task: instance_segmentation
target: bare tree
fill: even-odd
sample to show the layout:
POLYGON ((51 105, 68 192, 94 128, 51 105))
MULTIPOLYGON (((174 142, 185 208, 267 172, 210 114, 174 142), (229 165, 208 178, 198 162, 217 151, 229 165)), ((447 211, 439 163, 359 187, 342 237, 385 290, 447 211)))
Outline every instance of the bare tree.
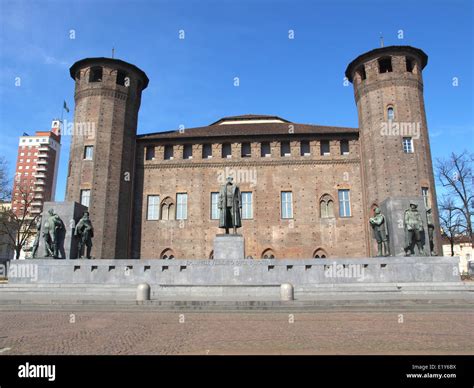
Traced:
POLYGON ((16 182, 16 191, 17 195, 14 199, 19 204, 14 208, 0 210, 0 233, 1 237, 0 241, 4 241, 3 244, 7 244, 15 253, 15 258, 19 259, 22 249, 36 232, 36 222, 39 215, 31 215, 31 205, 34 200, 34 192, 30 182, 26 180, 16 182))
POLYGON ((444 195, 439 203, 439 211, 440 225, 442 229, 443 235, 449 240, 451 249, 451 256, 454 256, 454 246, 457 236, 459 236, 460 224, 460 220, 461 216, 456 206, 452 197, 448 195, 444 195))
POLYGON ((437 159, 436 169, 438 182, 446 189, 446 194, 450 196, 452 200, 452 208, 453 214, 459 215, 459 229, 458 233, 462 233, 468 236, 471 240, 471 244, 474 245, 473 236, 473 224, 472 219, 474 215, 474 198, 472 165, 474 160, 474 155, 465 151, 458 155, 452 153, 448 159, 437 159))
POLYGON ((0 202, 5 202, 10 200, 11 196, 11 185, 8 172, 8 163, 5 157, 1 156, 0 157, 0 202))

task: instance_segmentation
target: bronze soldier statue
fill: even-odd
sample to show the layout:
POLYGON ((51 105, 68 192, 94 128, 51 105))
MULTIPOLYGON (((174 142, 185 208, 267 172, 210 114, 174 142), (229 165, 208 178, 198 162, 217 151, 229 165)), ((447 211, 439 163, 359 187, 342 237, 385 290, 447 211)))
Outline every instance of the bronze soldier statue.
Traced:
POLYGON ((410 208, 405 211, 404 218, 404 224, 406 241, 405 246, 405 256, 411 256, 414 252, 414 245, 416 244, 418 251, 420 255, 424 255, 423 242, 422 243, 423 224, 421 216, 417 208, 417 204, 413 203, 410 203, 410 208))
POLYGON ((59 247, 61 234, 65 229, 64 224, 60 217, 56 214, 55 214, 53 208, 48 211, 49 216, 47 220, 44 225, 43 237, 45 242, 46 257, 54 257, 56 260, 59 256, 59 247))
POLYGON ((379 208, 376 208, 374 212, 375 216, 369 219, 369 222, 372 227, 375 239, 377 240, 378 250, 377 257, 386 256, 390 255, 388 244, 388 230, 386 225, 386 221, 384 216, 381 212, 379 208))
POLYGON ((432 209, 428 208, 426 212, 429 241, 430 251, 431 256, 435 256, 436 254, 434 251, 434 231, 435 227, 433 218, 432 209))
POLYGON ((89 212, 84 212, 83 216, 80 220, 76 226, 75 231, 75 235, 79 238, 78 247, 78 258, 82 258, 84 255, 84 249, 86 246, 86 255, 87 259, 91 259, 92 240, 94 233, 92 224, 89 217, 89 212))
POLYGON ((31 258, 36 258, 37 252, 39 246, 41 230, 42 219, 41 215, 37 218, 36 223, 36 232, 34 241, 32 247, 32 251, 31 258))
POLYGON ((229 229, 233 227, 233 233, 237 234, 237 228, 241 227, 241 210, 242 206, 241 201, 241 195, 239 187, 233 183, 233 177, 228 177, 225 185, 222 186, 220 190, 218 202, 218 207, 220 211, 219 228, 224 228, 227 234, 229 234, 229 229))

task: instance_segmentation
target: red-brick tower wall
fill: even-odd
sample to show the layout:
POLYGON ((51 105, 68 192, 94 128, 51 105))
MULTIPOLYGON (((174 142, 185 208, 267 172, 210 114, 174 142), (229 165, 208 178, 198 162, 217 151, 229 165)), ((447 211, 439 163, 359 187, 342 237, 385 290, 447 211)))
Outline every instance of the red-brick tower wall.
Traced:
POLYGON ((93 256, 102 259, 121 259, 130 257, 131 226, 137 122, 142 90, 148 86, 148 78, 144 72, 132 64, 119 60, 107 58, 88 58, 76 62, 70 69, 71 76, 75 81, 75 109, 74 128, 70 129, 72 136, 66 194, 66 200, 81 202, 81 190, 90 190, 90 204, 89 208, 91 220, 94 226, 93 256), (93 156, 90 161, 85 158, 85 146, 93 146, 93 156))
MULTIPOLYGON (((422 188, 428 188, 429 200, 436 225, 435 248, 441 253, 438 214, 435 186, 423 94, 423 86, 422 71, 427 63, 428 57, 422 50, 408 46, 392 46, 376 49, 363 54, 350 63, 346 71, 346 76, 353 84, 359 120, 362 175, 364 191, 366 218, 370 217, 374 203, 378 205, 389 197, 422 196, 422 188), (403 139, 404 135, 413 137, 414 153, 406 153, 403 149, 403 139), (392 129, 386 130, 389 123, 389 108, 393 109, 394 117, 391 121, 392 129), (404 134, 396 134, 396 128, 392 125, 396 123, 404 134), (419 127, 419 138, 415 136, 417 130, 413 125, 419 127), (407 134, 409 127, 412 132, 407 134)), ((375 247, 369 240, 368 245, 372 251, 375 247)), ((369 229, 366 234, 368 239, 372 239, 369 229)))

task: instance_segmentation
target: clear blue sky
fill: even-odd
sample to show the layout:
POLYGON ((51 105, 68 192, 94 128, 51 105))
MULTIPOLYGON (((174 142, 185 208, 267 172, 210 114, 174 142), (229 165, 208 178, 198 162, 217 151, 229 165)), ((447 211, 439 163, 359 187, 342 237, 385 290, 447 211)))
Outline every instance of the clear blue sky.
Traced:
MULTIPOLYGON (((0 126, 1 132, 0 153, 7 157, 14 172, 18 138, 22 133, 49 129, 52 118, 60 117, 63 100, 67 101, 72 112, 64 118, 73 121, 74 84, 68 73, 69 65, 85 57, 110 56, 112 47, 116 49, 116 57, 135 64, 148 74, 151 82, 143 95, 138 127, 138 133, 154 132, 178 128, 182 123, 186 128, 208 124, 224 116, 250 113, 275 114, 295 122, 357 127, 357 117, 352 88, 343 86, 344 71, 348 63, 358 55, 379 46, 379 33, 383 32, 385 45, 410 45, 423 49, 430 58, 424 73, 425 100, 433 157, 443 157, 454 151, 458 152, 474 146, 473 91, 473 4, 472 0, 398 1, 207 1, 76 1, 12 1, 0 0, 0 126), (233 87, 233 77, 240 77, 240 87, 233 87), (459 87, 452 87, 452 77, 459 77, 459 87), (179 30, 185 30, 185 40, 178 39, 179 30), (287 38, 290 28, 295 34, 293 41, 287 38), (21 86, 15 86, 15 77, 21 77, 21 86), (404 38, 398 40, 398 30, 403 30, 404 38), (71 30, 75 31, 75 39, 70 39, 71 30)), ((64 137, 56 200, 64 198, 70 138, 64 137)))

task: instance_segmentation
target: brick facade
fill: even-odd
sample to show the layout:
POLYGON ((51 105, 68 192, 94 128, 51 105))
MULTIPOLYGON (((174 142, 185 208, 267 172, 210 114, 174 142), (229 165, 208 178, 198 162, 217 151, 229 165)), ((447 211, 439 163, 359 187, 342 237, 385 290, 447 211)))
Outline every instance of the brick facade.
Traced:
POLYGON ((421 71, 426 63, 426 55, 420 50, 405 46, 374 50, 359 57, 349 65, 346 75, 354 86, 360 128, 326 127, 292 123, 279 117, 249 115, 224 118, 208 126, 173 132, 165 132, 136 136, 136 126, 141 94, 148 82, 145 74, 135 66, 114 59, 92 58, 77 62, 71 69, 71 76, 76 79, 76 102, 75 123, 97 122, 97 135, 91 139, 75 134, 72 142, 66 199, 80 202, 80 189, 91 189, 91 218, 95 226, 94 255, 101 258, 184 258, 195 259, 212 257, 213 239, 219 233, 218 220, 211 217, 211 193, 217 192, 227 175, 233 175, 242 192, 252 193, 252 218, 243 220, 240 232, 244 235, 246 255, 257 259, 266 256, 293 259, 315 257, 361 257, 373 254, 374 245, 367 221, 374 206, 390 196, 422 196, 421 189, 426 188, 437 220, 436 198, 423 99, 421 71), (387 121, 387 110, 393 108, 396 121, 420 123, 420 136, 413 139, 414 152, 404 152, 402 136, 381 136, 380 124, 387 121), (283 191, 292 193, 292 217, 285 219, 280 212, 283 191), (98 66, 104 70, 100 82, 91 82, 89 72, 98 66), (130 77, 130 86, 117 85, 118 69, 130 77), (380 57, 389 57, 389 71, 380 74, 380 57), (94 146, 93 160, 83 160, 85 145, 94 146), (339 198, 350 198, 350 214, 343 214, 344 203, 339 198), (177 195, 187 194, 187 205, 180 206, 177 195), (340 152, 345 143, 349 145, 349 152, 340 152), (268 142, 268 156, 261 155, 268 142), (175 219, 185 211, 185 219, 175 219), (130 180, 122 179, 130 171, 130 180), (327 143, 328 155, 322 152, 327 143), (210 148, 212 155, 203 155, 210 148))
MULTIPOLYGON (((300 143, 302 135, 295 133, 291 135, 291 156, 280 156, 280 142, 289 138, 273 138, 272 157, 260 157, 259 144, 267 138, 252 139, 252 157, 240 157, 240 144, 250 139, 246 138, 225 139, 232 142, 232 158, 222 158, 218 148, 211 159, 202 159, 201 154, 194 154, 192 159, 184 160, 178 154, 172 161, 161 158, 163 143, 169 144, 169 140, 139 140, 137 150, 137 171, 135 185, 135 215, 133 227, 133 257, 148 258, 158 257, 169 249, 176 258, 207 258, 211 256, 214 236, 222 232, 216 219, 211 219, 211 192, 218 192, 224 178, 228 175, 234 176, 242 192, 252 192, 253 219, 244 219, 240 231, 245 237, 246 255, 259 259, 267 249, 271 249, 277 258, 309 258, 318 250, 329 256, 365 256, 367 248, 362 237, 364 233, 358 143, 356 134, 339 135, 341 139, 352 138, 349 156, 334 152, 329 156, 321 156, 319 150, 308 156, 300 156, 300 143), (160 195, 160 201, 168 197, 176 205, 176 193, 188 193, 187 220, 147 220, 147 196, 160 195), (351 194, 351 217, 338 216, 338 189, 349 189, 351 194), (293 195, 293 219, 281 219, 281 191, 291 191, 293 195), (319 201, 325 194, 333 198, 335 217, 321 218, 319 201), (145 147, 156 147, 155 160, 145 160, 145 147)), ((317 143, 318 134, 303 136, 313 144, 317 143)), ((214 141, 219 144, 224 140, 206 138, 205 142, 214 141)))

